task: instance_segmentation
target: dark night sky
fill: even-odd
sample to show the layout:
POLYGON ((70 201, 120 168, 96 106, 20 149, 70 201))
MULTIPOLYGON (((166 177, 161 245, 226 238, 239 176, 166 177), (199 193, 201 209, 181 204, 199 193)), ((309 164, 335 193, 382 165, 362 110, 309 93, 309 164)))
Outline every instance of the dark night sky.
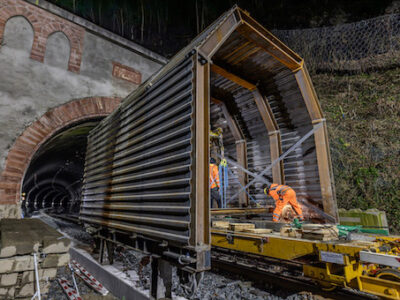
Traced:
POLYGON ((392 11, 396 4, 392 4, 393 0, 257 0, 124 0, 51 0, 49 1, 116 33, 143 45, 163 55, 170 57, 174 54, 221 14, 235 4, 246 10, 263 25, 269 29, 287 29, 326 26, 357 21, 378 16, 392 11))

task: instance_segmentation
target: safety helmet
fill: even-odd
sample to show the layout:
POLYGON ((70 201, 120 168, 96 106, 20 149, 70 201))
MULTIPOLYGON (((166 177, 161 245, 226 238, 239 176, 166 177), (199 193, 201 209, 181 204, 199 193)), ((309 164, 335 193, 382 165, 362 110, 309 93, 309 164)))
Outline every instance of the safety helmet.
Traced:
POLYGON ((269 193, 269 191, 271 187, 271 185, 265 185, 264 188, 264 192, 267 196, 269 193))

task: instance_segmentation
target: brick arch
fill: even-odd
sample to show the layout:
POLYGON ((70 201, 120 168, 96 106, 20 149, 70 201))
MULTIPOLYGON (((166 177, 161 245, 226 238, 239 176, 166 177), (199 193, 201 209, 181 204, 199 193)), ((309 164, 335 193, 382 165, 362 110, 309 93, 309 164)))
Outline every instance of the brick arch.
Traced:
POLYGON ((119 98, 95 97, 90 97, 71 101, 67 103, 50 110, 24 130, 24 132, 16 139, 7 156, 4 169, 0 176, 0 205, 11 204, 17 204, 20 198, 20 194, 23 178, 33 156, 38 149, 57 132, 74 123, 93 118, 106 116, 112 112, 119 104, 122 99, 119 98))
POLYGON ((31 24, 34 31, 34 38, 30 58, 40 62, 44 62, 45 53, 48 36, 53 33, 59 31, 64 33, 70 41, 70 55, 68 67, 68 70, 74 72, 79 73, 82 59, 83 45, 85 29, 71 22, 61 18, 23 0, 0 0, 0 46, 3 38, 5 26, 8 19, 15 16, 24 16, 31 24))

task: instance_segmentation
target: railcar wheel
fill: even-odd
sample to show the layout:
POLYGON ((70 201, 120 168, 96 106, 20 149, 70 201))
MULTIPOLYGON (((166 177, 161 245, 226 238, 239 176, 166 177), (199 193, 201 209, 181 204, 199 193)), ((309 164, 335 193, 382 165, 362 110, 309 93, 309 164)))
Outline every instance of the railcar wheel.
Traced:
POLYGON ((317 281, 318 284, 323 291, 327 291, 329 292, 334 290, 338 287, 335 285, 327 282, 321 281, 317 281))
POLYGON ((388 268, 382 270, 377 273, 376 277, 382 279, 390 281, 399 282, 400 282, 400 271, 395 269, 388 268))

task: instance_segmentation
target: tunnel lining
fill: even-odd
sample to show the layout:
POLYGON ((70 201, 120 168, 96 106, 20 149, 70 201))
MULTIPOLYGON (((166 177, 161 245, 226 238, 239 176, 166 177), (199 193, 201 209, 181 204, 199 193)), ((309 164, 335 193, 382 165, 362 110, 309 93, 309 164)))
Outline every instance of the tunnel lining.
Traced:
POLYGON ((9 150, 0 179, 0 193, 1 205, 4 207, 3 212, 4 217, 19 218, 20 214, 18 208, 20 204, 22 188, 22 184, 25 174, 34 155, 38 149, 56 133, 62 129, 75 123, 88 119, 98 117, 104 117, 110 114, 119 104, 122 99, 115 97, 89 97, 87 98, 77 99, 51 109, 30 125, 16 140, 14 144, 9 150))
POLYGON ((29 215, 35 211, 40 209, 49 208, 56 212, 75 212, 79 209, 80 197, 80 191, 84 166, 84 162, 87 140, 87 136, 90 130, 94 128, 103 117, 97 117, 87 119, 64 127, 43 143, 33 156, 25 174, 22 185, 22 199, 24 199, 21 203, 24 216, 29 215))

